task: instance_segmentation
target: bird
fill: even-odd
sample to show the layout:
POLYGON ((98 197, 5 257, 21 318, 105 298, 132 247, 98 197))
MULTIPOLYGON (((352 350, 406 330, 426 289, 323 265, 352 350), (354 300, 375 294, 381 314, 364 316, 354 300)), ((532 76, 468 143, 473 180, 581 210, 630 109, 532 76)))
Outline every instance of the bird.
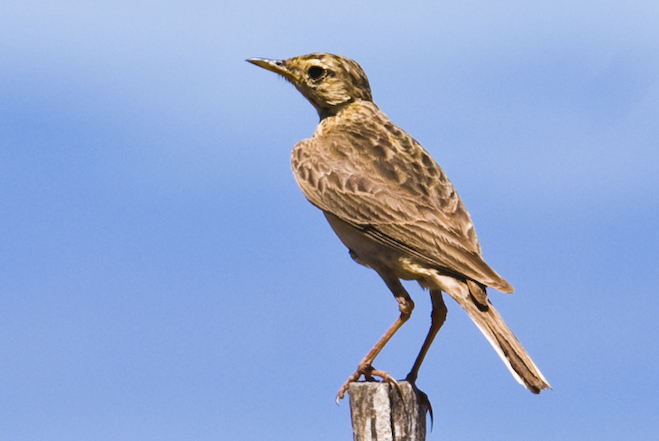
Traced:
POLYGON ((369 381, 376 377, 397 386, 397 382, 389 373, 372 367, 375 359, 392 337, 410 317, 414 308, 414 303, 400 280, 413 280, 429 292, 432 305, 431 326, 406 380, 415 385, 421 365, 436 335, 446 320, 447 310, 442 293, 446 293, 463 308, 492 346, 518 382, 535 394, 551 387, 537 366, 506 324, 489 299, 487 287, 511 294, 514 288, 484 261, 478 239, 470 216, 454 187, 438 164, 418 142, 389 119, 374 102, 366 74, 358 63, 346 57, 327 53, 313 53, 281 60, 250 57, 246 61, 277 74, 289 81, 315 107, 320 119, 312 138, 302 140, 293 148, 291 162, 294 178, 310 203, 320 209, 354 261, 377 272, 398 302, 400 315, 358 365, 357 369, 338 390, 337 402, 344 397, 349 385, 363 377, 369 381))

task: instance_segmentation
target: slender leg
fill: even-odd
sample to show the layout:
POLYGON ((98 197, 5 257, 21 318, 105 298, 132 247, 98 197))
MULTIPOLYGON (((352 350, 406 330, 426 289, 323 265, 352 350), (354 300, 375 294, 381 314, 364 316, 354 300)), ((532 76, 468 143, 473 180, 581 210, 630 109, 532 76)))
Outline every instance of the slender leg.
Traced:
POLYGON ((430 289, 430 294, 432 303, 431 326, 426 338, 421 349, 409 374, 407 375, 406 380, 414 385, 421 365, 437 333, 445 321, 447 314, 447 309, 443 299, 441 290, 434 289, 430 289))
POLYGON ((340 389, 337 395, 337 402, 344 397, 350 383, 355 382, 363 375, 367 378, 371 378, 374 375, 382 378, 386 381, 397 385, 396 381, 387 373, 373 368, 372 363, 384 347, 405 322, 410 318, 414 305, 413 301, 400 282, 400 280, 390 273, 384 271, 378 272, 396 298, 399 304, 400 315, 360 363, 356 372, 350 376, 340 389))

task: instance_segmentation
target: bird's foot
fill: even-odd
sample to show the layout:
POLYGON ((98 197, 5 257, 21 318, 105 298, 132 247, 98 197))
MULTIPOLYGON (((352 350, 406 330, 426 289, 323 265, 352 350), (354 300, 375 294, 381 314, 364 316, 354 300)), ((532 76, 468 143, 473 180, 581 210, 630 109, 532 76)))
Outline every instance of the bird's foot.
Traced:
POLYGON ((434 417, 432 407, 429 399, 426 393, 420 390, 416 385, 416 374, 409 373, 405 380, 410 383, 417 397, 418 402, 422 404, 427 410, 430 416, 431 424, 431 431, 434 424, 434 417))
POLYGON ((382 381, 393 385, 402 395, 402 391, 397 381, 386 372, 379 370, 373 368, 370 364, 367 365, 360 365, 355 373, 352 374, 342 386, 339 391, 336 398, 337 405, 341 399, 343 399, 349 387, 350 383, 357 382, 362 375, 363 375, 366 381, 375 381, 373 377, 378 377, 382 379, 382 381))

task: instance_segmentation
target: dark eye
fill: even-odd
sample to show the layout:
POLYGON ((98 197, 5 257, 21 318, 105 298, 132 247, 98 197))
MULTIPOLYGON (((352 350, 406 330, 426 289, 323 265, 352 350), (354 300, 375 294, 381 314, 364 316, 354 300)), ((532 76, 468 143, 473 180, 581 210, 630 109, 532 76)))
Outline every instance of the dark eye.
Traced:
POLYGON ((326 71, 322 68, 317 66, 313 66, 308 69, 308 74, 311 79, 316 80, 317 80, 321 78, 325 75, 326 71))

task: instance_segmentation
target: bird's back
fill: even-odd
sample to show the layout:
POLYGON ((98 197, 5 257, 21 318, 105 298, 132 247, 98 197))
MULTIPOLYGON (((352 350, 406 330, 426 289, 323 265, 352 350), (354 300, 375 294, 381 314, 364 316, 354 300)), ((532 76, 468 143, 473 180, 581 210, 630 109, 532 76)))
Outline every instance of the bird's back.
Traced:
POLYGON ((477 237, 469 215, 453 186, 439 166, 418 142, 391 122, 373 102, 357 100, 336 115, 322 119, 313 137, 297 144, 293 152, 292 163, 295 177, 306 197, 315 205, 345 222, 361 229, 374 238, 436 267, 477 281, 505 292, 512 292, 512 287, 483 261, 477 237))

